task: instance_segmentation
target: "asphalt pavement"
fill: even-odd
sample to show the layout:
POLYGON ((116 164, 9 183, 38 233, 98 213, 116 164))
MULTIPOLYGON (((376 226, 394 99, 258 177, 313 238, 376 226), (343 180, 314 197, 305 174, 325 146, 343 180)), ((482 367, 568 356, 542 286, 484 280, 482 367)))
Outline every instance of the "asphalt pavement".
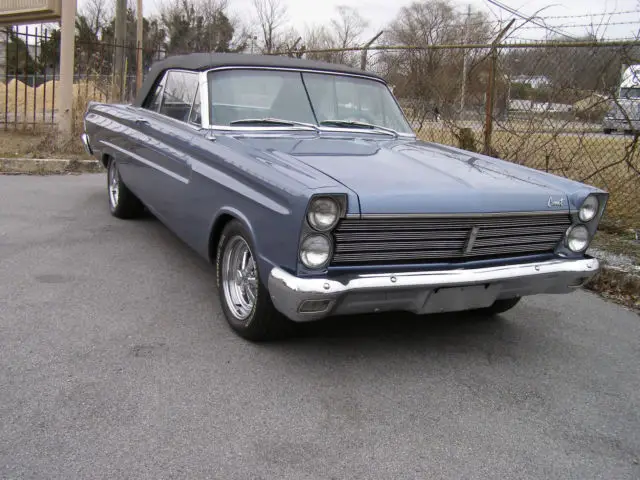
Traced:
POLYGON ((249 479, 529 479, 640 479, 640 316, 587 292, 528 298, 513 310, 494 320, 465 315, 418 317, 400 314, 342 318, 304 327, 296 338, 273 344, 251 344, 235 336, 225 324, 214 287, 214 270, 154 219, 119 221, 108 214, 104 174, 42 177, 0 176, 0 479, 180 478, 249 479))

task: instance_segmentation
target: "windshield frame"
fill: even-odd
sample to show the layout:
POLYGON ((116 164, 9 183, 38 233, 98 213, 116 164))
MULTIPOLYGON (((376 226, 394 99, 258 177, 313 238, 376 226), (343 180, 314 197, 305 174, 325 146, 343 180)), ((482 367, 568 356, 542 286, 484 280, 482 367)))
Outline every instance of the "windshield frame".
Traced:
POLYGON ((314 128, 298 126, 271 126, 267 125, 255 126, 234 126, 210 124, 209 105, 209 75, 218 71, 231 70, 268 70, 323 74, 359 78, 377 82, 384 86, 393 100, 403 118, 412 132, 397 132, 398 138, 416 138, 416 134, 396 98, 385 81, 377 77, 364 74, 360 75, 329 70, 296 68, 280 67, 233 66, 215 67, 202 71, 201 84, 206 81, 206 88, 200 88, 201 100, 202 127, 214 131, 266 132, 311 131, 361 134, 380 135, 380 132, 359 128, 333 127, 318 125, 314 128))

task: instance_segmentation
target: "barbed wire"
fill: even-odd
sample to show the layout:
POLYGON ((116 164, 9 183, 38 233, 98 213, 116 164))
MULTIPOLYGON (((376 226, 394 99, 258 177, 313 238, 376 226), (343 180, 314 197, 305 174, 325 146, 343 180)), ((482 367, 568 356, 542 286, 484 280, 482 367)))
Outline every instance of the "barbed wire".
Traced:
MULTIPOLYGON (((595 25, 597 23, 591 23, 587 24, 569 24, 553 25, 554 28, 573 28, 590 27, 595 25)), ((640 19, 635 21, 615 22, 608 22, 602 23, 602 26, 631 25, 636 25, 640 26, 640 19)), ((526 25, 519 28, 525 30, 540 29, 545 29, 546 27, 530 25, 526 25)))
MULTIPOLYGON (((602 17, 613 16, 633 14, 636 13, 640 15, 640 9, 633 10, 619 11, 609 12, 605 12, 591 13, 576 15, 565 15, 543 16, 536 16, 535 18, 539 20, 551 20, 573 18, 579 18, 602 17)), ((464 11, 458 11, 457 13, 460 15, 466 16, 468 12, 464 11)), ((500 22, 498 19, 494 22, 500 22)), ((478 11, 474 12, 477 13, 478 11)))
POLYGON ((541 19, 546 20, 556 19, 577 18, 584 18, 602 16, 602 17, 609 16, 624 15, 634 13, 640 14, 640 10, 636 9, 636 10, 619 11, 611 12, 604 12, 587 14, 577 15, 566 15, 550 16, 540 17, 541 19))
MULTIPOLYGON (((558 24, 550 25, 534 25, 522 24, 524 25, 517 28, 519 29, 534 29, 543 30, 553 28, 570 28, 589 27, 593 26, 596 22, 592 23, 584 24, 564 24, 556 25, 558 24)), ((491 21, 473 22, 469 23, 461 22, 452 24, 453 27, 458 27, 462 28, 466 27, 487 26, 493 26, 498 27, 506 24, 506 21, 501 21, 493 20, 491 21)), ((638 20, 618 22, 605 22, 601 24, 604 26, 627 25, 636 25, 640 26, 640 17, 638 20)), ((539 18, 540 22, 553 18, 551 17, 544 18, 539 18)), ((578 16, 573 18, 579 18, 578 16)))

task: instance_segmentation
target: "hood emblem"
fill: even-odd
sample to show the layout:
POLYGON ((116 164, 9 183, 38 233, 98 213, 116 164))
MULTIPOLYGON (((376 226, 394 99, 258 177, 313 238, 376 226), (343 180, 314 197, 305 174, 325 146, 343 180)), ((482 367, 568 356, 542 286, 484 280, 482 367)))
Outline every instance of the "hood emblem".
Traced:
POLYGON ((553 196, 550 196, 547 204, 549 208, 559 207, 563 207, 564 205, 564 199, 565 198, 561 197, 555 200, 553 196))

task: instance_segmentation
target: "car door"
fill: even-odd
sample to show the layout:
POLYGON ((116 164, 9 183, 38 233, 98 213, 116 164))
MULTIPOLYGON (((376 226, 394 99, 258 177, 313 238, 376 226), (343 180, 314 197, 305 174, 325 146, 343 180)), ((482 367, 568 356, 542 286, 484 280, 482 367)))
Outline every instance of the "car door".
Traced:
POLYGON ((140 166, 138 175, 143 177, 139 183, 143 183, 142 192, 145 201, 155 214, 176 229, 185 210, 191 176, 191 164, 189 150, 189 145, 197 127, 193 121, 195 117, 192 112, 195 102, 199 106, 198 85, 199 76, 196 72, 169 70, 165 75, 161 99, 157 102, 155 98, 147 106, 143 105, 139 120, 135 124, 140 133, 138 137, 140 144, 138 149, 140 166))

